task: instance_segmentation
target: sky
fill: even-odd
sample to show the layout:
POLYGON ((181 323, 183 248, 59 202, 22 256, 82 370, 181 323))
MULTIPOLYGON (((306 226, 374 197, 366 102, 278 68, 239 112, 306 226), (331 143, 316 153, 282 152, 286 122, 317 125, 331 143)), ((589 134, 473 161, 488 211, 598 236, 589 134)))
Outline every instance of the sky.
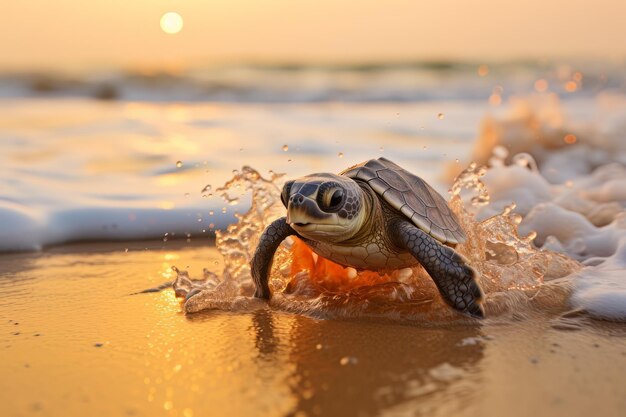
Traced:
POLYGON ((28 69, 113 67, 150 68, 204 65, 213 63, 250 61, 359 62, 367 61, 457 59, 495 61, 532 58, 593 58, 624 59, 626 55, 626 0, 620 0, 340 0, 21 0, 3 2, 0 30, 0 69, 28 69), (165 34, 159 23, 163 13, 178 12, 184 20, 183 30, 176 34, 165 34))

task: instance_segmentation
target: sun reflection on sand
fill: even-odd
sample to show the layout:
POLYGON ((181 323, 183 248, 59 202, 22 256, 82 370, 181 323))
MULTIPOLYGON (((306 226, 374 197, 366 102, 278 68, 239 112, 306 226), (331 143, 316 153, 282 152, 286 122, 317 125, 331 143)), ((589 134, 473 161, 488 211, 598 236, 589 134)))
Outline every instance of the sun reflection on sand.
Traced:
POLYGON ((73 253, 61 248, 44 254, 7 255, 1 258, 0 313, 5 319, 0 322, 0 366, 10 378, 0 378, 0 395, 6 415, 52 414, 58 409, 68 416, 95 415, 120 416, 183 416, 224 415, 409 415, 424 411, 424 415, 542 415, 578 415, 602 405, 603 416, 619 409, 621 368, 614 365, 623 348, 620 329, 609 324, 594 324, 593 330, 561 331, 552 328, 543 320, 520 320, 508 326, 426 327, 316 319, 264 310, 239 315, 215 311, 188 316, 181 314, 179 301, 167 290, 130 296, 126 295, 167 281, 170 262, 180 258, 193 271, 220 259, 216 247, 168 245, 165 250, 151 242, 126 243, 131 252, 122 251, 120 244, 76 245, 73 253), (564 400, 547 404, 527 398, 543 398, 551 387, 550 395, 564 400), (584 384, 593 377, 599 384, 584 384), (574 396, 584 389, 586 396, 574 396))

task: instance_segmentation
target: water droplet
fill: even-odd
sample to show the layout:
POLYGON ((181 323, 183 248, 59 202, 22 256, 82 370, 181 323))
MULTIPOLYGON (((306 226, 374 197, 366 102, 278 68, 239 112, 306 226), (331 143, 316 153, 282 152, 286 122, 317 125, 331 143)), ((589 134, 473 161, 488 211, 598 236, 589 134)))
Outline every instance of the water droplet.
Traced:
POLYGON ((479 195, 481 196, 476 196, 472 198, 471 199, 471 203, 474 205, 485 205, 489 203, 489 197, 487 196, 479 195))
POLYGON ((286 144, 282 146, 282 150, 285 152, 287 152, 289 149, 288 145, 286 144))
POLYGON ((227 208, 225 207, 222 208, 222 213, 226 213, 227 212, 227 208))
POLYGON ((341 152, 339 152, 338 155, 339 158, 343 158, 344 154, 341 152))
POLYGON ((212 216, 214 215, 214 211, 209 211, 209 215, 212 216))
POLYGON ((459 163, 460 161, 457 157, 455 160, 456 163, 459 163))
POLYGON ((207 193, 211 191, 212 187, 210 184, 206 185, 201 191, 201 193, 207 193))
POLYGON ((318 343, 316 346, 317 351, 318 350, 321 350, 323 346, 321 346, 323 345, 318 343))
POLYGON ((443 120, 445 116, 444 115, 443 113, 439 113, 437 116, 439 120, 443 120))
POLYGON ((125 249, 126 254, 129 250, 128 248, 125 248, 125 249))
POLYGON ((502 212, 502 216, 506 216, 512 213, 512 211, 516 208, 516 204, 514 203, 508 204, 510 205, 505 206, 502 212))
POLYGON ((382 152, 384 152, 384 147, 380 146, 382 147, 379 147, 379 151, 382 152))
POLYGON ((354 365, 358 363, 358 362, 357 358, 348 356, 347 356, 340 358, 340 364, 343 366, 350 365, 348 364, 354 365))
POLYGON ((176 163, 176 167, 179 168, 181 168, 183 165, 182 161, 177 161, 176 163))

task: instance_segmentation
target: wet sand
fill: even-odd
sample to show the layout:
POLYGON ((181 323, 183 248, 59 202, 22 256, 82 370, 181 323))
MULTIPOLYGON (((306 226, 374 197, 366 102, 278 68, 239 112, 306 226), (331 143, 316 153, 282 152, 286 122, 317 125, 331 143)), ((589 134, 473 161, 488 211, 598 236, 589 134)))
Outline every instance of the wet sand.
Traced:
POLYGON ((626 410, 626 325, 575 317, 569 319, 567 327, 550 314, 510 323, 484 321, 482 325, 424 326, 355 321, 323 320, 265 310, 248 313, 207 312, 186 317, 171 290, 129 295, 173 279, 172 265, 198 273, 204 266, 220 271, 221 258, 213 246, 156 242, 65 245, 36 254, 0 254, 0 401, 3 416, 139 416, 278 415, 491 416, 619 416, 626 410))

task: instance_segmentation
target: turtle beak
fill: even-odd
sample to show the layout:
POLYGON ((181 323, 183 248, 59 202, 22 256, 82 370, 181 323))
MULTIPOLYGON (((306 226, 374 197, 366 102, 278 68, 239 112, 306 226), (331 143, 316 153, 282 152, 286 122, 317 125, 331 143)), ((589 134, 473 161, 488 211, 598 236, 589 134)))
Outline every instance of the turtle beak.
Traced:
POLYGON ((296 193, 289 198, 287 210, 287 223, 293 226, 297 226, 302 227, 312 223, 318 224, 322 223, 326 223, 334 218, 331 214, 323 212, 317 205, 316 201, 299 193, 296 193))

